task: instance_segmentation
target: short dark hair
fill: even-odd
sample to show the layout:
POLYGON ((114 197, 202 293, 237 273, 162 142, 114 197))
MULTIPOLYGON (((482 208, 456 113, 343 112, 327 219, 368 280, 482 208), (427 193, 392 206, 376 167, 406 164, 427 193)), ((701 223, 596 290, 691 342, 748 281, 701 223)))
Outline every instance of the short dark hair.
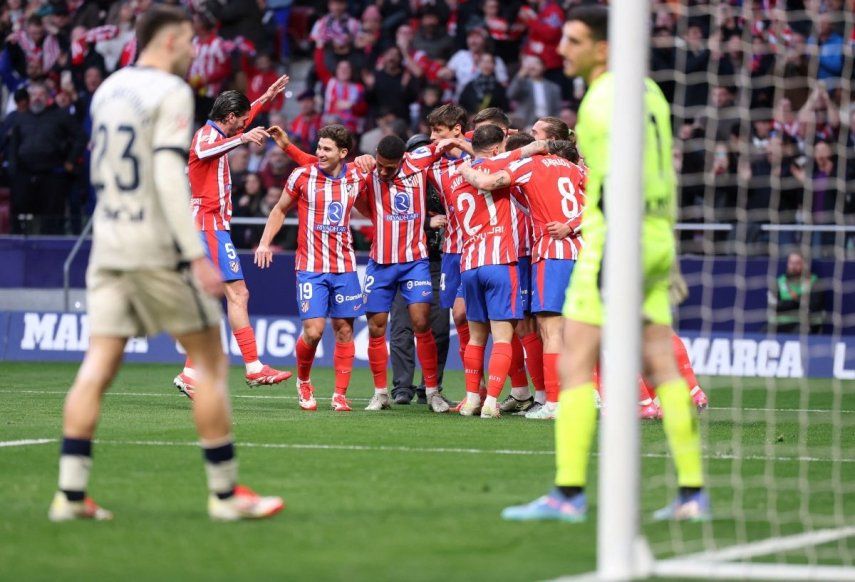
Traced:
POLYGON ((191 19, 187 11, 180 7, 155 4, 143 13, 137 22, 136 26, 137 50, 141 53, 161 29, 167 26, 174 25, 179 25, 185 23, 191 23, 191 19))
POLYGON ((513 134, 508 137, 506 144, 506 151, 512 151, 521 148, 535 141, 535 138, 531 135, 520 131, 519 133, 513 134))
POLYGON ((29 91, 25 88, 20 88, 14 91, 14 99, 15 103, 20 103, 29 100, 29 91))
POLYGON ((562 140, 568 139, 570 132, 569 126, 563 121, 560 118, 552 116, 546 116, 538 119, 537 121, 546 125, 545 131, 547 135, 547 139, 562 140))
POLYGON ((251 109, 251 104, 248 98, 242 93, 236 90, 227 90, 222 93, 216 98, 208 116, 212 121, 222 121, 232 113, 238 117, 247 113, 251 109))
POLYGON ((490 107, 482 110, 475 115, 472 120, 473 124, 475 125, 487 122, 497 125, 506 130, 511 127, 510 117, 498 107, 490 107))
POLYGON ((594 41, 608 41, 608 27, 609 11, 608 7, 601 5, 586 5, 572 9, 566 19, 568 22, 577 21, 581 22, 588 27, 591 32, 591 36, 594 41))
POLYGON ((339 149, 346 149, 350 150, 352 145, 352 137, 350 131, 342 125, 338 124, 331 124, 321 128, 318 133, 318 139, 325 138, 332 140, 339 149))
POLYGON ((467 113, 463 108, 458 105, 452 104, 446 104, 433 109, 427 117, 427 123, 429 127, 442 126, 452 128, 456 125, 460 125, 463 131, 466 127, 467 113))
POLYGON ((398 135, 387 135, 380 140, 377 146, 376 151, 377 155, 389 160, 399 160, 403 157, 406 150, 406 144, 398 135))
POLYGON ((483 125, 474 131, 472 139, 472 146, 475 151, 484 151, 504 141, 505 137, 505 133, 503 129, 497 125, 492 124, 483 125))
POLYGON ((580 159, 580 155, 576 146, 575 138, 572 140, 549 140, 549 152, 565 159, 577 165, 580 159))

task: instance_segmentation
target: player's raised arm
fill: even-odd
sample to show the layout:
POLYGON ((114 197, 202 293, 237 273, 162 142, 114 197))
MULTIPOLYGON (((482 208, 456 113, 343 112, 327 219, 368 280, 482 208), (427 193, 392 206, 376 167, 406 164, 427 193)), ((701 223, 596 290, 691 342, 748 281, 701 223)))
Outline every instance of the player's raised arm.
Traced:
POLYGON ((280 126, 272 126, 267 129, 267 132, 281 150, 298 165, 301 166, 317 163, 318 159, 316 156, 302 151, 299 147, 292 143, 287 133, 280 126))
POLYGON ((258 246, 255 251, 254 262, 261 269, 267 268, 272 262, 273 255, 270 245, 273 239, 282 228, 287 211, 296 199, 296 197, 293 193, 296 182, 303 173, 302 169, 296 169, 291 175, 277 203, 271 210, 258 246))
POLYGON ((510 175, 507 171, 503 170, 490 174, 478 171, 471 167, 470 163, 468 160, 461 163, 458 167, 458 171, 469 184, 480 190, 492 191, 509 186, 511 179, 510 175))
POLYGON ((254 109, 258 103, 258 106, 264 105, 272 100, 282 92, 290 81, 289 75, 283 75, 269 86, 265 93, 256 100, 252 105, 254 109))

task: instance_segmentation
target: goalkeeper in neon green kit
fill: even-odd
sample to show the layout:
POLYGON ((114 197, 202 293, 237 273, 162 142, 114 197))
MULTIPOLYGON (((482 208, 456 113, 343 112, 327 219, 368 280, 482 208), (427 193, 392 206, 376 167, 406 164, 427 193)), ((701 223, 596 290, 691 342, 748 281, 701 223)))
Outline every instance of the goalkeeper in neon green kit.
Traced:
MULTIPOLYGON (((559 52, 564 58, 566 76, 582 76, 589 87, 578 113, 577 139, 588 170, 585 217, 582 228, 586 243, 572 276, 565 303, 564 352, 561 357, 562 389, 556 427, 556 487, 548 494, 528 504, 506 508, 502 514, 505 519, 583 521, 588 511, 585 490, 590 449, 596 425, 593 372, 598 360, 604 314, 600 285, 607 217, 603 209, 603 191, 610 167, 609 150, 613 106, 619 93, 608 67, 608 7, 588 6, 573 10, 565 23, 559 52)), ((645 97, 646 122, 644 168, 644 215, 642 233, 642 255, 644 280, 642 312, 644 319, 643 346, 644 375, 655 385, 663 413, 663 423, 677 471, 680 493, 673 503, 655 513, 655 519, 709 519, 709 500, 703 488, 700 439, 696 414, 687 385, 680 375, 671 345, 671 309, 668 296, 669 276, 676 259, 673 231, 676 199, 676 179, 671 160, 672 141, 669 105, 654 81, 646 79, 645 97)))

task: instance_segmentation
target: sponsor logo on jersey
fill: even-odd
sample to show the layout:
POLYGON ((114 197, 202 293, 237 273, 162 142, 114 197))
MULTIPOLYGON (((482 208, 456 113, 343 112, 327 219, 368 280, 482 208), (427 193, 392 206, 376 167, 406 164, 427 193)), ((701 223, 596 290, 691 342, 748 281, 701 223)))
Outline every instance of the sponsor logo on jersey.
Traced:
POLYGON ((407 193, 403 192, 398 192, 394 197, 392 205, 393 211, 397 214, 401 214, 408 213, 411 208, 411 198, 407 193))
POLYGON ((429 296, 433 293, 431 291, 427 290, 426 291, 422 291, 421 295, 425 297, 429 296))
POLYGON ((344 233, 348 231, 348 227, 344 226, 328 225, 320 224, 315 226, 315 231, 334 233, 344 233))
POLYGON ((408 290, 412 289, 416 287, 429 286, 431 285, 431 281, 421 280, 408 280, 406 283, 406 287, 408 290))
POLYGON ((334 298, 335 302, 338 304, 340 304, 344 302, 344 295, 340 294, 336 294, 334 298))
POLYGON ((328 205, 327 210, 327 217, 328 221, 334 224, 338 224, 343 218, 343 207, 341 203, 337 201, 333 201, 328 205))
POLYGON ((385 215, 385 220, 388 222, 403 222, 416 220, 420 217, 420 213, 405 213, 403 214, 397 214, 385 215))

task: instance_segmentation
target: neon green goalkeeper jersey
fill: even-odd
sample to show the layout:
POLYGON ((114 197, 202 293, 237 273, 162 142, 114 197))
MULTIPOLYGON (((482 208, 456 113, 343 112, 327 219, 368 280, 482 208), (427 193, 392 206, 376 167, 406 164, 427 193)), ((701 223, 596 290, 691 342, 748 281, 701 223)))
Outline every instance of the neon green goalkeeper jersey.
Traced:
MULTIPOLYGON (((645 227, 660 226, 672 231, 675 220, 676 208, 676 178, 672 161, 672 140, 669 104, 655 82, 648 78, 645 82, 645 108, 646 124, 643 175, 645 212, 645 227)), ((614 76, 609 71, 598 77, 589 88, 580 106, 576 131, 580 150, 588 170, 588 179, 586 189, 586 215, 582 230, 587 239, 586 225, 591 230, 596 230, 604 222, 603 207, 603 194, 607 174, 611 166, 609 156, 609 141, 612 128, 612 108, 615 102, 614 76)), ((611 171, 620 172, 621 162, 617 161, 611 171)))

